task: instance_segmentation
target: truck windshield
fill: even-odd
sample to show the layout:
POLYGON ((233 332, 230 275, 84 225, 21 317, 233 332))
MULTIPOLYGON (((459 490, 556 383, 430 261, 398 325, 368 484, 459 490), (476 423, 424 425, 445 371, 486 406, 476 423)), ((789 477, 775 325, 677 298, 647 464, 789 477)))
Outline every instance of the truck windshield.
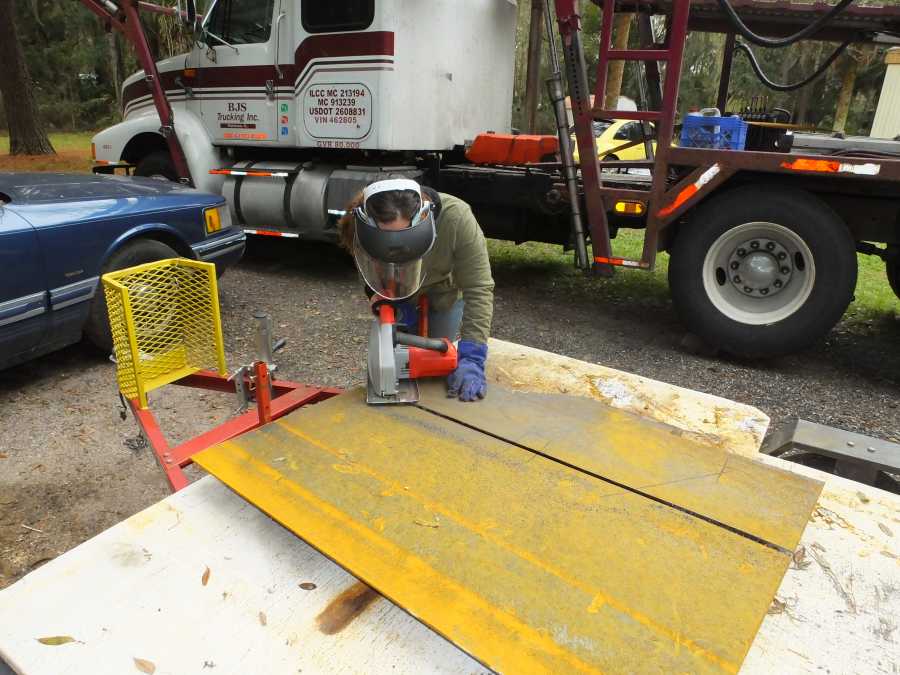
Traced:
POLYGON ((219 0, 212 9, 205 25, 206 30, 213 36, 230 44, 243 44, 264 43, 269 40, 273 14, 274 0, 267 0, 263 2, 256 0, 219 0))

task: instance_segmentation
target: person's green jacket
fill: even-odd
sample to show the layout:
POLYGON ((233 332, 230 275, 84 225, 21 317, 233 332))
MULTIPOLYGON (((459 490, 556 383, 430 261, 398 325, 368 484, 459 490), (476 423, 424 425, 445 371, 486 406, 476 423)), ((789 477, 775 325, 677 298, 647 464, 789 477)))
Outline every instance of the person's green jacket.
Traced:
POLYGON ((426 194, 439 199, 440 211, 436 220, 436 240, 432 248, 423 259, 424 282, 418 296, 425 292, 434 311, 448 311, 458 299, 463 298, 464 307, 460 331, 462 340, 486 344, 490 334, 493 311, 493 293, 494 285, 484 235, 468 204, 462 200, 444 193, 436 193, 426 188, 426 194))

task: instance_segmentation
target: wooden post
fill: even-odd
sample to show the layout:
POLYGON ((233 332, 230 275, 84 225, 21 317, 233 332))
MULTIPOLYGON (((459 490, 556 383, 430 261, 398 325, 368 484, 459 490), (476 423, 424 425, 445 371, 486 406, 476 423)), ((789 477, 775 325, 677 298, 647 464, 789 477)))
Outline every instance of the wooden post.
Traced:
POLYGON ((525 125, 528 133, 537 133, 537 111, 539 98, 541 90, 540 79, 545 0, 531 0, 531 18, 527 58, 527 66, 525 104, 525 125))
MULTIPOLYGON (((604 110, 613 110, 617 109, 624 73, 625 61, 621 60, 609 61, 606 95, 604 106, 604 110)), ((627 49, 632 19, 635 14, 627 13, 616 13, 614 17, 614 32, 613 49, 620 50, 627 49)), ((607 21, 607 17, 603 17, 603 21, 607 21)))
POLYGON ((840 60, 840 67, 841 87, 836 104, 834 120, 832 128, 833 132, 844 132, 853 96, 859 61, 849 49, 840 60))

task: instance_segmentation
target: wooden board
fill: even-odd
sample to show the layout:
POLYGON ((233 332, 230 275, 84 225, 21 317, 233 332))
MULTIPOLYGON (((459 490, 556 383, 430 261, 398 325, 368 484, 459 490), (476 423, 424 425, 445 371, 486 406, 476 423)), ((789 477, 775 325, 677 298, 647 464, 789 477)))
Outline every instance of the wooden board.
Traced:
MULTIPOLYGON (((154 661, 157 675, 244 675, 248 672, 287 675, 392 673, 396 675, 439 673, 474 675, 487 670, 384 598, 349 613, 342 631, 325 634, 315 618, 340 602, 346 591, 357 587, 359 581, 209 476, 44 565, 0 593, 0 657, 14 666, 17 675, 120 675, 134 671, 133 656, 154 661), (70 634, 81 641, 59 647, 41 645, 36 637, 70 634), (208 584, 203 587, 197 573, 210 565, 208 584), (265 630, 257 619, 260 608, 268 614, 265 630), (309 592, 298 587, 303 582, 318 584, 309 592), (278 617, 271 611, 274 604, 284 607, 278 617), (203 668, 204 662, 215 663, 215 669, 203 668), (104 605, 95 602, 102 591, 104 605)), ((770 613, 766 616, 740 672, 745 675, 780 673, 871 673, 897 675, 897 618, 900 614, 900 497, 775 458, 761 458, 783 468, 829 480, 800 544, 820 557, 790 564, 770 613)))
POLYGON ((676 427, 695 440, 734 453, 752 457, 756 455, 765 435, 770 421, 767 415, 755 407, 696 390, 692 390, 627 372, 526 346, 492 338, 489 342, 489 357, 487 361, 487 377, 490 389, 495 383, 516 391, 562 394, 596 400, 612 407, 676 427))
MULTIPOLYGON (((297 412, 273 424, 197 455, 198 463, 323 552, 485 664, 503 672, 539 672, 660 669, 699 672, 738 670, 790 559, 789 553, 660 501, 420 409, 405 407, 367 407, 359 390, 297 412)), ((772 482, 785 479, 779 472, 772 472, 772 482)))
POLYGON ((861 673, 896 675, 900 670, 900 496, 866 485, 767 455, 758 455, 758 462, 826 482, 788 570, 742 669, 745 673, 861 673))
POLYGON ((336 675, 395 673, 399 675, 487 675, 486 669, 397 607, 361 586, 360 582, 211 477, 206 477, 69 551, 0 592, 0 656, 20 675, 140 675, 135 658, 153 663, 156 675, 336 675), (77 641, 56 646, 38 643, 38 637, 69 636, 77 641))

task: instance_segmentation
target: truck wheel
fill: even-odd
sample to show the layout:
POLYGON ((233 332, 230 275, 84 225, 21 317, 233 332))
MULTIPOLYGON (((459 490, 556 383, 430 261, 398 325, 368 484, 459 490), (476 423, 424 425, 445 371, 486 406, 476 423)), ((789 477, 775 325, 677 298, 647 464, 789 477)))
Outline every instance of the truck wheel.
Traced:
MULTIPOLYGON (((178 253, 168 246, 158 241, 147 239, 140 239, 128 243, 112 254, 103 269, 103 273, 114 271, 137 265, 164 259, 180 257, 178 253)), ((84 332, 89 341, 97 347, 107 353, 112 351, 113 343, 108 320, 106 299, 101 282, 93 299, 88 319, 84 328, 84 332)))
POLYGON ((900 252, 892 258, 886 260, 886 271, 889 283, 895 294, 900 299, 900 252))
POLYGON ((179 180, 168 152, 164 151, 157 151, 146 156, 138 162, 134 172, 134 176, 148 177, 176 182, 179 180))
POLYGON ((715 347, 739 357, 771 357, 798 351, 826 334, 837 323, 851 301, 858 273, 854 242, 845 224, 830 208, 807 192, 755 186, 737 189, 701 205, 681 229, 674 242, 669 269, 669 281, 675 307, 688 328, 715 347))

